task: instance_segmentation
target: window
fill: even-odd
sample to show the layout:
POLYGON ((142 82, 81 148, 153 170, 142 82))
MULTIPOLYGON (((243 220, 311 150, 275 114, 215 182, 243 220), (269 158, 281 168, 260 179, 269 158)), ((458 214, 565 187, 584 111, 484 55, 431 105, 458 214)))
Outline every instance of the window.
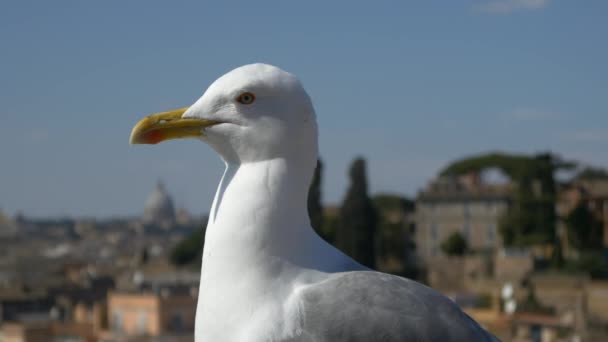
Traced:
POLYGON ((439 235, 438 226, 436 223, 431 223, 431 238, 433 241, 437 241, 439 239, 439 235))
POLYGON ((467 242, 468 244, 470 237, 470 226, 469 222, 465 222, 464 226, 463 227, 463 235, 465 239, 467 242))
POLYGON ((115 309, 112 313, 112 317, 111 326, 113 331, 118 332, 122 332, 123 330, 123 314, 121 310, 119 309, 115 309))
POLYGON ((487 225, 487 238, 488 242, 493 243, 495 242, 496 232, 496 224, 492 224, 494 223, 487 225))
POLYGON ((182 316, 180 312, 176 312, 171 315, 171 318, 169 324, 169 331, 179 333, 184 331, 184 321, 182 316))
POLYGON ((139 313, 137 326, 138 332, 139 334, 143 335, 147 333, 148 320, 147 317, 147 312, 143 310, 142 309, 139 313))

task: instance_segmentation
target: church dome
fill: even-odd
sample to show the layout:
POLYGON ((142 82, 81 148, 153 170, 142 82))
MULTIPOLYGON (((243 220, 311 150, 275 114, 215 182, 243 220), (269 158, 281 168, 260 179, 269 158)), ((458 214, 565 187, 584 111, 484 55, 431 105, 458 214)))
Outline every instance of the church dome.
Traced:
POLYGON ((155 223, 160 224, 173 223, 175 220, 175 207, 174 209, 173 201, 167 192, 162 182, 159 181, 155 189, 148 198, 145 203, 143 219, 144 223, 155 223))

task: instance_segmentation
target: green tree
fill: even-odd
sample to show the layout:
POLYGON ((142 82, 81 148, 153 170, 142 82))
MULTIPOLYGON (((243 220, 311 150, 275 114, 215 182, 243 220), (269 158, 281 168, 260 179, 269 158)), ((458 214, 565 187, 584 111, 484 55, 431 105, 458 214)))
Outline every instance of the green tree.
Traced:
POLYGON ((416 266, 414 261, 415 245, 413 238, 413 228, 410 221, 406 219, 413 214, 414 208, 414 202, 398 195, 386 194, 379 194, 373 196, 372 200, 377 214, 376 241, 376 260, 384 265, 379 264, 378 267, 385 267, 382 271, 394 273, 411 277, 416 277, 416 266))
POLYGON ((144 246, 141 251, 140 258, 140 264, 145 265, 149 260, 149 254, 148 247, 146 246, 144 246))
POLYGON ((565 221, 568 234, 568 239, 574 247, 580 250, 593 250, 601 248, 602 238, 602 229, 601 222, 596 219, 591 211, 583 200, 566 216, 565 221))
POLYGON ((322 191, 322 161, 319 159, 316 166, 311 184, 309 189, 308 200, 308 211, 311 225, 317 233, 325 238, 322 231, 323 223, 322 191))
POLYGON ((527 287, 528 289, 528 293, 526 297, 519 305, 518 311, 526 312, 530 312, 542 314, 554 314, 554 309, 550 307, 544 305, 537 299, 535 287, 532 283, 528 281, 527 287))
POLYGON ((324 216, 321 230, 319 234, 325 241, 337 247, 336 242, 336 237, 337 233, 340 228, 340 220, 339 216, 329 215, 331 216, 324 216))
POLYGON ((170 254, 170 261, 174 264, 179 266, 194 263, 200 263, 202 259, 202 254, 206 229, 197 229, 190 235, 176 245, 172 250, 170 254))
POLYGON ((340 210, 340 225, 336 235, 337 247, 360 263, 371 268, 375 268, 375 245, 376 215, 372 202, 368 195, 366 172, 366 164, 364 158, 358 158, 353 161, 349 172, 350 180, 350 186, 347 193, 340 210))
POLYGON ((455 232, 450 235, 441 243, 440 247, 444 253, 450 256, 460 256, 464 255, 467 250, 467 243, 465 239, 460 232, 455 232))
POLYGON ((593 167, 586 167, 577 173, 577 174, 575 178, 579 180, 603 180, 608 179, 608 172, 606 169, 593 167))
POLYGON ((582 251, 577 259, 570 259, 566 264, 565 270, 575 273, 579 273, 583 272, 589 275, 593 279, 608 279, 608 261, 604 253, 599 250, 588 250, 586 251, 582 251))

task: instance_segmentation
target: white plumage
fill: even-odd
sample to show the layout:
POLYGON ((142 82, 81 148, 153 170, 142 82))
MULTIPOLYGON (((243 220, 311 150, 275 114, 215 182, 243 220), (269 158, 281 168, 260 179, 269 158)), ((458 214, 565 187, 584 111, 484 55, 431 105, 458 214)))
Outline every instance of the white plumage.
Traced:
MULTIPOLYGON (((317 159, 317 130, 315 113, 310 98, 296 77, 276 67, 263 64, 254 64, 237 68, 215 81, 198 101, 184 112, 181 119, 187 121, 204 120, 204 132, 197 136, 215 149, 227 165, 213 202, 205 240, 195 331, 196 341, 492 341, 494 337, 487 333, 448 299, 433 290, 413 281, 368 270, 322 240, 310 227, 306 204, 309 185, 317 159)), ((137 142, 141 129, 136 126, 131 140, 137 142)))

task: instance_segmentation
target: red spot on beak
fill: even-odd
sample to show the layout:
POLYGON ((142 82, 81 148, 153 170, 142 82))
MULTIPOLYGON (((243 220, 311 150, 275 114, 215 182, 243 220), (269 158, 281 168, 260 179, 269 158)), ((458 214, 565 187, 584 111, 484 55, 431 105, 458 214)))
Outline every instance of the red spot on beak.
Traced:
POLYGON ((164 140, 164 135, 162 131, 160 130, 152 130, 148 132, 147 132, 144 137, 144 141, 149 144, 156 144, 164 140))

